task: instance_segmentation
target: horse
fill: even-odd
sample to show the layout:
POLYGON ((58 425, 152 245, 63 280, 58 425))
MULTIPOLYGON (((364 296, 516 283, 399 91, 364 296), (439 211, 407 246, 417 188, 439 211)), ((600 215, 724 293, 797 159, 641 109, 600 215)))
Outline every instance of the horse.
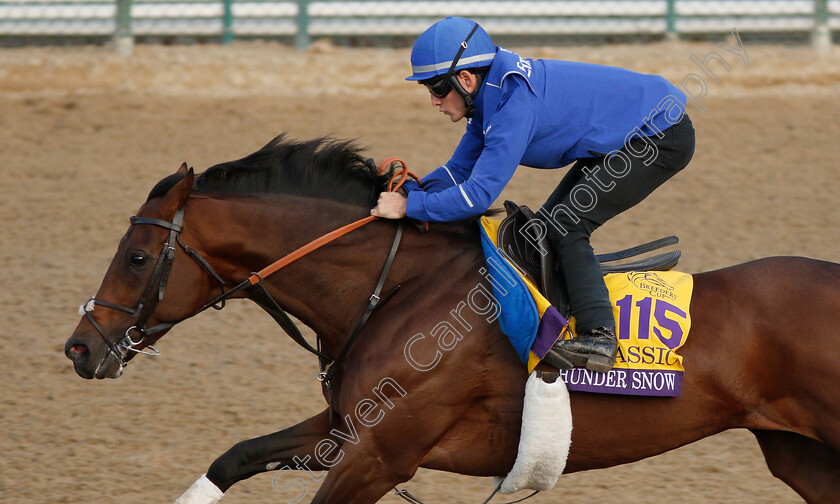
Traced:
MULTIPOLYGON (((274 302, 316 332, 321 365, 343 352, 346 357, 323 384, 326 407, 322 412, 287 429, 236 444, 211 464, 205 476, 223 493, 243 479, 278 468, 329 471, 311 503, 372 504, 422 467, 476 476, 504 476, 514 464, 519 440, 526 370, 497 324, 493 304, 476 293, 490 290, 476 223, 433 224, 426 233, 407 225, 384 282, 380 275, 400 224, 396 221, 376 220, 305 255, 273 275, 255 281, 274 302), (390 299, 373 311, 351 348, 346 345, 371 301, 377 280, 390 299)), ((680 398, 635 397, 571 392, 574 427, 565 473, 602 468, 638 461, 733 428, 747 428, 756 436, 770 471, 811 503, 840 502, 840 341, 834 328, 840 308, 840 265, 801 257, 772 257, 694 275, 691 334, 681 351, 687 365, 680 398), (648 425, 656 435, 638 436, 638 425, 648 425)), ((137 352, 145 352, 180 321, 212 305, 219 309, 220 297, 253 299, 263 306, 269 303, 252 288, 228 290, 286 253, 353 220, 366 218, 387 180, 366 162, 354 143, 325 138, 298 142, 281 135, 247 158, 210 167, 197 177, 186 164, 154 187, 127 230, 97 292, 64 349, 81 378, 117 378, 137 352)))

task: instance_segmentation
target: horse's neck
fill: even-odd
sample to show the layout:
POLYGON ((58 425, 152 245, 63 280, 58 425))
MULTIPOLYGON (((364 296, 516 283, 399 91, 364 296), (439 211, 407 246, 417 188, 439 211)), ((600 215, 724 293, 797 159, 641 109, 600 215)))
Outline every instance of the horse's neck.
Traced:
MULTIPOLYGON (((269 292, 281 306, 321 336, 328 346, 339 347, 361 317, 375 286, 393 240, 396 227, 392 222, 373 222, 301 258, 268 278, 265 283, 269 292)), ((201 233, 205 241, 204 250, 213 260, 225 280, 235 284, 295 249, 333 230, 368 215, 368 209, 321 200, 284 196, 276 199, 238 198, 206 198, 196 202, 204 215, 225 215, 224 222, 205 223, 201 233)), ((383 293, 410 275, 423 273, 410 268, 440 268, 439 262, 451 260, 445 253, 428 254, 429 241, 440 241, 439 237, 412 237, 404 239, 383 293), (426 253, 421 261, 411 261, 407 243, 426 240, 422 247, 426 253)))

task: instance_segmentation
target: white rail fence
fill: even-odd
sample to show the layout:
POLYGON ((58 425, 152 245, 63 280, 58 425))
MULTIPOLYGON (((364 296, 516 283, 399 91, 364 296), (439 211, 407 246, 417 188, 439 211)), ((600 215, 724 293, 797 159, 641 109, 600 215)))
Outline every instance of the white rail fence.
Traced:
POLYGON ((132 0, 0 0, 0 37, 102 37, 113 36, 129 50, 135 36, 218 36, 221 42, 230 42, 236 37, 294 37, 299 48, 306 47, 313 37, 344 36, 415 36, 437 19, 450 15, 458 15, 477 19, 491 33, 501 35, 541 36, 645 35, 675 38, 681 35, 727 33, 735 26, 739 32, 759 32, 781 34, 810 33, 817 47, 824 50, 831 43, 832 33, 840 31, 840 0, 580 0, 558 1, 467 1, 456 3, 445 1, 374 0, 360 1, 187 0, 171 1, 132 0))

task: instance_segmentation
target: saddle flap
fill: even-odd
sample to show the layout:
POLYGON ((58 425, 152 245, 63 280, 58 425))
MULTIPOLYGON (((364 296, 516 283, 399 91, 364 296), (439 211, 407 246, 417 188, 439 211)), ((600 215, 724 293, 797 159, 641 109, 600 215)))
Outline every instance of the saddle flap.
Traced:
POLYGON ((504 202, 507 215, 500 224, 497 238, 498 246, 505 258, 511 262, 532 282, 546 295, 549 302, 554 303, 559 284, 555 267, 555 257, 544 231, 544 227, 541 222, 527 206, 520 206, 510 201, 504 202))

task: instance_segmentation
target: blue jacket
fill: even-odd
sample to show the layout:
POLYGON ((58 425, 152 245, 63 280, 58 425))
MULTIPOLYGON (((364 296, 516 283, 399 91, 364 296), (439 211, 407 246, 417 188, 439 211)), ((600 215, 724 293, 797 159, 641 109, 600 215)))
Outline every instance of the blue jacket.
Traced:
POLYGON ((455 221, 482 214, 497 199, 519 165, 547 169, 563 167, 577 159, 605 155, 620 149, 631 136, 650 136, 666 129, 681 118, 686 102, 684 93, 660 76, 642 74, 615 67, 565 61, 524 59, 517 54, 498 47, 496 56, 476 98, 474 116, 468 120, 465 132, 450 161, 423 178, 424 188, 418 191, 416 185, 408 186, 407 217, 425 221, 455 221))

